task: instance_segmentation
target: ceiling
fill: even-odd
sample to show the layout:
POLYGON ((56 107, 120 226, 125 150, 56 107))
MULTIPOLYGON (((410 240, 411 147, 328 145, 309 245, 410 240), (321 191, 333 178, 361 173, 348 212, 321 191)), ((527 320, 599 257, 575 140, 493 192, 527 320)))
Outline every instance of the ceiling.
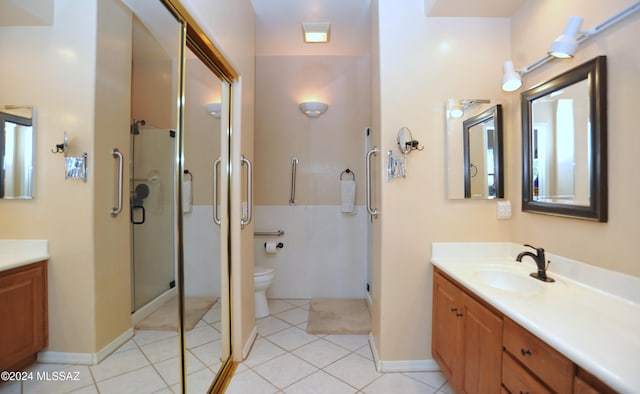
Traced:
MULTIPOLYGON (((261 56, 310 55, 366 55, 369 50, 371 0, 251 0, 256 14, 256 55, 261 56), (303 44, 301 23, 314 21, 327 21, 331 22, 330 39, 329 44, 303 44)), ((510 17, 526 0, 424 0, 424 13, 426 17, 510 17)), ((399 7, 403 2, 396 0, 399 7)))

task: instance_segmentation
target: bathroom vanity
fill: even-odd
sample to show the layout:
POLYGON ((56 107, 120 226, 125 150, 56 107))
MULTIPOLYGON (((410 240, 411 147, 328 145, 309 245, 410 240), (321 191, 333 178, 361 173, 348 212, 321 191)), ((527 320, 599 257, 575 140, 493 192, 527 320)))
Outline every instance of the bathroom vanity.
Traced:
POLYGON ((36 361, 38 351, 47 346, 48 336, 47 260, 48 258, 46 241, 9 241, 1 240, 0 246, 0 371, 16 371, 36 361))
POLYGON ((556 279, 556 283, 544 283, 528 276, 537 267, 533 264, 515 262, 515 255, 523 250, 523 246, 509 243, 447 244, 434 244, 432 262, 434 269, 432 354, 456 392, 530 393, 630 393, 640 385, 635 354, 640 350, 640 341, 635 334, 640 328, 640 311, 637 291, 638 279, 589 266, 548 254, 552 263, 548 274, 556 279), (586 282, 579 282, 560 273, 568 273, 586 282), (610 285, 618 294, 607 294, 610 285), (599 280, 602 287, 593 287, 599 280))

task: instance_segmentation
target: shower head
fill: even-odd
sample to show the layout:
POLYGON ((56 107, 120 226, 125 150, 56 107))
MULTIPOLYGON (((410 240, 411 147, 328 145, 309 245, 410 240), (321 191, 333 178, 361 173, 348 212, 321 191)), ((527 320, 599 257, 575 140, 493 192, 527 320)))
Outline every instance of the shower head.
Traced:
POLYGON ((139 128, 139 126, 145 126, 146 124, 145 120, 141 120, 135 121, 135 118, 134 121, 131 126, 131 134, 136 135, 138 135, 140 131, 139 128))

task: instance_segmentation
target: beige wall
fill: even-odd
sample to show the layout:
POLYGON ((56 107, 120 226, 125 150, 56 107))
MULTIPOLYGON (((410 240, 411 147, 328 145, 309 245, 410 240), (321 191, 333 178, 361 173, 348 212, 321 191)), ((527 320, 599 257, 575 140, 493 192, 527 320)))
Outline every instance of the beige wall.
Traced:
MULTIPOLYGON (((232 131, 231 162, 233 174, 230 187, 233 201, 238 201, 244 189, 240 168, 240 156, 244 155, 254 162, 253 147, 255 84, 255 16, 250 0, 232 1, 182 0, 183 5, 197 21, 207 35, 239 74, 239 79, 232 84, 232 131)), ((241 206, 237 204, 231 207, 231 244, 232 265, 231 269, 232 315, 232 340, 233 358, 239 361, 242 357, 242 352, 255 326, 253 302, 254 293, 253 288, 253 223, 243 229, 240 228, 241 206)))
MULTIPOLYGON (((521 168, 521 148, 519 98, 518 92, 510 96, 511 105, 505 114, 510 130, 508 169, 508 190, 514 204, 514 216, 511 222, 513 231, 512 241, 538 245, 553 253, 602 267, 640 277, 636 245, 640 237, 640 205, 637 197, 640 192, 640 180, 636 173, 636 159, 640 138, 635 126, 635 115, 640 77, 637 71, 640 63, 640 52, 635 38, 640 34, 640 15, 636 14, 582 44, 573 60, 553 60, 525 77, 525 89, 570 69, 599 55, 607 55, 608 100, 609 218, 608 223, 598 223, 587 221, 520 212, 521 168)), ((561 33, 570 15, 579 15, 584 17, 583 29, 593 27, 636 2, 629 0, 621 0, 604 2, 592 0, 585 1, 571 0, 560 2, 528 0, 513 17, 511 51, 516 68, 526 66, 544 56, 550 43, 561 33)))
POLYGON ((0 201, 0 237, 10 239, 49 239, 50 256, 49 275, 49 352, 94 353, 129 327, 129 280, 128 213, 124 212, 115 220, 108 215, 115 198, 114 160, 110 151, 115 147, 128 151, 128 106, 130 50, 129 16, 118 2, 89 1, 80 3, 62 0, 55 2, 55 18, 52 26, 2 28, 1 46, 13 53, 13 61, 0 64, 3 88, 0 92, 0 104, 34 104, 37 124, 36 183, 35 199, 27 201, 0 201), (88 182, 64 179, 64 157, 51 153, 51 148, 61 142, 65 131, 69 134, 69 155, 76 156, 88 152, 88 182), (122 59, 124 63, 112 62, 114 58, 122 59), (122 127, 125 131, 119 135, 116 130, 122 127))
POLYGON ((257 56, 256 109, 257 124, 255 133, 256 145, 261 148, 256 150, 256 195, 255 204, 260 205, 288 205, 291 189, 291 157, 299 158, 296 181, 296 205, 340 205, 340 173, 348 168, 355 172, 357 204, 364 205, 364 129, 370 126, 370 56, 257 56), (309 118, 299 110, 298 105, 304 101, 322 101, 329 105, 327 112, 317 118, 309 118))
MULTIPOLYGON (((395 142, 397 130, 403 126, 409 127, 425 149, 411 153, 407 161, 408 177, 387 184, 385 170, 381 168, 377 175, 381 190, 380 235, 374 230, 374 245, 379 245, 379 258, 374 259, 374 336, 381 360, 420 360, 430 357, 432 278, 429 262, 432 241, 496 241, 509 239, 509 221, 497 221, 495 215, 495 202, 446 200, 445 133, 444 101, 450 97, 494 97, 507 99, 500 90, 499 84, 503 60, 509 56, 509 19, 425 18, 422 0, 406 1, 401 8, 393 0, 378 0, 380 75, 380 142, 383 153, 392 148, 398 154, 395 142)), ((385 158, 379 158, 380 163, 386 164, 385 158)))

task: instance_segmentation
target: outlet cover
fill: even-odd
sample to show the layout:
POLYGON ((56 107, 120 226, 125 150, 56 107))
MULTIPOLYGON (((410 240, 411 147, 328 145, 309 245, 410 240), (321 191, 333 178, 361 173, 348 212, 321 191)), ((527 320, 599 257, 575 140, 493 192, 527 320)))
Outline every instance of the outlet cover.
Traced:
POLYGON ((511 209, 511 204, 509 200, 506 200, 502 201, 498 201, 496 207, 497 219, 507 219, 511 218, 512 214, 511 209))

